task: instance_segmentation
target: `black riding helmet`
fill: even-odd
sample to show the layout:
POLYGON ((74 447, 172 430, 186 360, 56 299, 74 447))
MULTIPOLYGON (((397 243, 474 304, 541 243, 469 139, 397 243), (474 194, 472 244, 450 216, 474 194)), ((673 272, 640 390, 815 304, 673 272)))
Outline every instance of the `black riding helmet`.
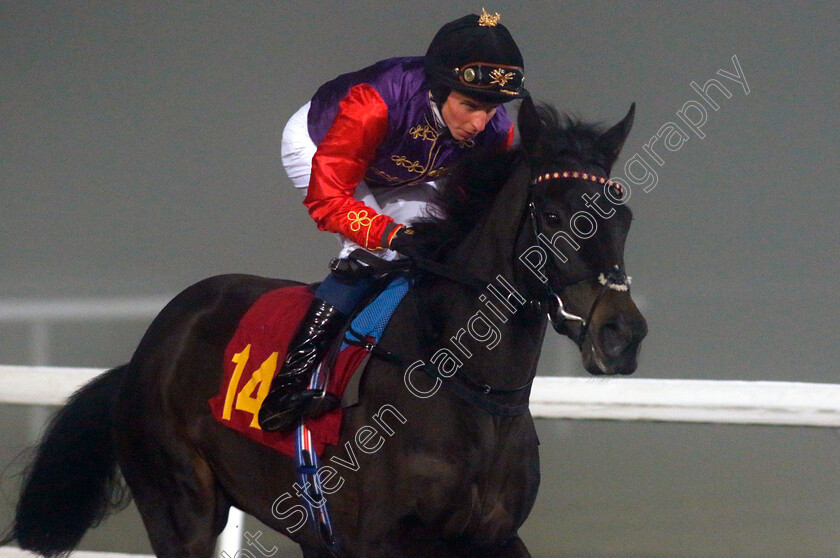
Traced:
POLYGON ((436 102, 441 103, 452 89, 459 91, 480 100, 493 103, 501 103, 529 96, 524 86, 524 62, 519 49, 506 27, 499 23, 499 14, 491 15, 483 11, 481 16, 471 14, 445 24, 434 37, 425 55, 425 70, 430 82, 430 89, 436 102))

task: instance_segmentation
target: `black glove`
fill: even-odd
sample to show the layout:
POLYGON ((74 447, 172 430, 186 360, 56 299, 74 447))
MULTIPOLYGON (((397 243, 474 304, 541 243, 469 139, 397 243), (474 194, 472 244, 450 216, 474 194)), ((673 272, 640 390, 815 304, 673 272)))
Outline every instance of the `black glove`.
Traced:
POLYGON ((405 256, 410 257, 418 255, 418 243, 412 228, 408 227, 402 227, 395 233, 390 242, 388 248, 396 251, 405 256))

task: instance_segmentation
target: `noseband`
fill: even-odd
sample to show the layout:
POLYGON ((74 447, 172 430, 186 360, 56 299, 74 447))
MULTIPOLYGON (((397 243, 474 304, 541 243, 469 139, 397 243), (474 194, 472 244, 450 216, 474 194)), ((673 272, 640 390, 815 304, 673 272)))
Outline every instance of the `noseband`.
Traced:
MULTIPOLYGON (((611 270, 595 271, 583 277, 573 280, 556 290, 550 285, 547 279, 544 284, 545 294, 542 304, 549 321, 554 329, 559 332, 566 321, 579 322, 582 327, 574 340, 580 348, 586 339, 594 312, 608 290, 628 292, 631 279, 617 263, 611 270), (559 291, 585 281, 592 280, 596 277, 601 286, 592 303, 588 312, 585 317, 572 313, 567 310, 559 291)), ((559 171, 551 173, 542 174, 530 182, 532 186, 548 180, 563 179, 572 179, 592 181, 617 189, 620 195, 623 190, 622 185, 609 179, 586 173, 575 171, 559 171)), ((540 234, 544 235, 539 224, 536 206, 532 195, 529 205, 529 217, 535 240, 539 242, 540 234)))

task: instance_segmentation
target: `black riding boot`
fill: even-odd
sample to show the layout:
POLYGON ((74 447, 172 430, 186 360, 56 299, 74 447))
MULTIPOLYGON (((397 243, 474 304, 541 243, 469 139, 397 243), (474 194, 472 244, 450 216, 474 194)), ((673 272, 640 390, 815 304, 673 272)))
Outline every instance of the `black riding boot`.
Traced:
POLYGON ((313 371, 322 359, 332 340, 344 324, 345 318, 338 310, 328 303, 316 298, 311 304, 298 330, 290 343, 284 364, 272 381, 269 392, 263 402, 259 412, 258 419, 261 428, 266 431, 274 431, 287 430, 295 426, 305 408, 320 391, 305 389, 309 384, 313 371))

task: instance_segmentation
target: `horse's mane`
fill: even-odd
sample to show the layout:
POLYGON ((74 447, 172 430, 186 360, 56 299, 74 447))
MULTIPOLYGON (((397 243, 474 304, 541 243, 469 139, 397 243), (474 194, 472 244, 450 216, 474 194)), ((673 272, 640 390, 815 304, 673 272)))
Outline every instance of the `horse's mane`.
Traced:
POLYGON ((491 206, 497 194, 505 184, 522 157, 527 156, 533 169, 557 164, 598 165, 604 154, 596 147, 596 142, 603 132, 600 125, 583 122, 567 114, 559 115, 553 107, 540 104, 537 109, 544 126, 536 145, 527 155, 522 145, 503 153, 496 149, 478 149, 466 156, 456 164, 448 178, 440 184, 428 207, 429 216, 419 220, 414 223, 419 252, 429 258, 436 259, 443 254, 449 253, 476 225, 491 206))

